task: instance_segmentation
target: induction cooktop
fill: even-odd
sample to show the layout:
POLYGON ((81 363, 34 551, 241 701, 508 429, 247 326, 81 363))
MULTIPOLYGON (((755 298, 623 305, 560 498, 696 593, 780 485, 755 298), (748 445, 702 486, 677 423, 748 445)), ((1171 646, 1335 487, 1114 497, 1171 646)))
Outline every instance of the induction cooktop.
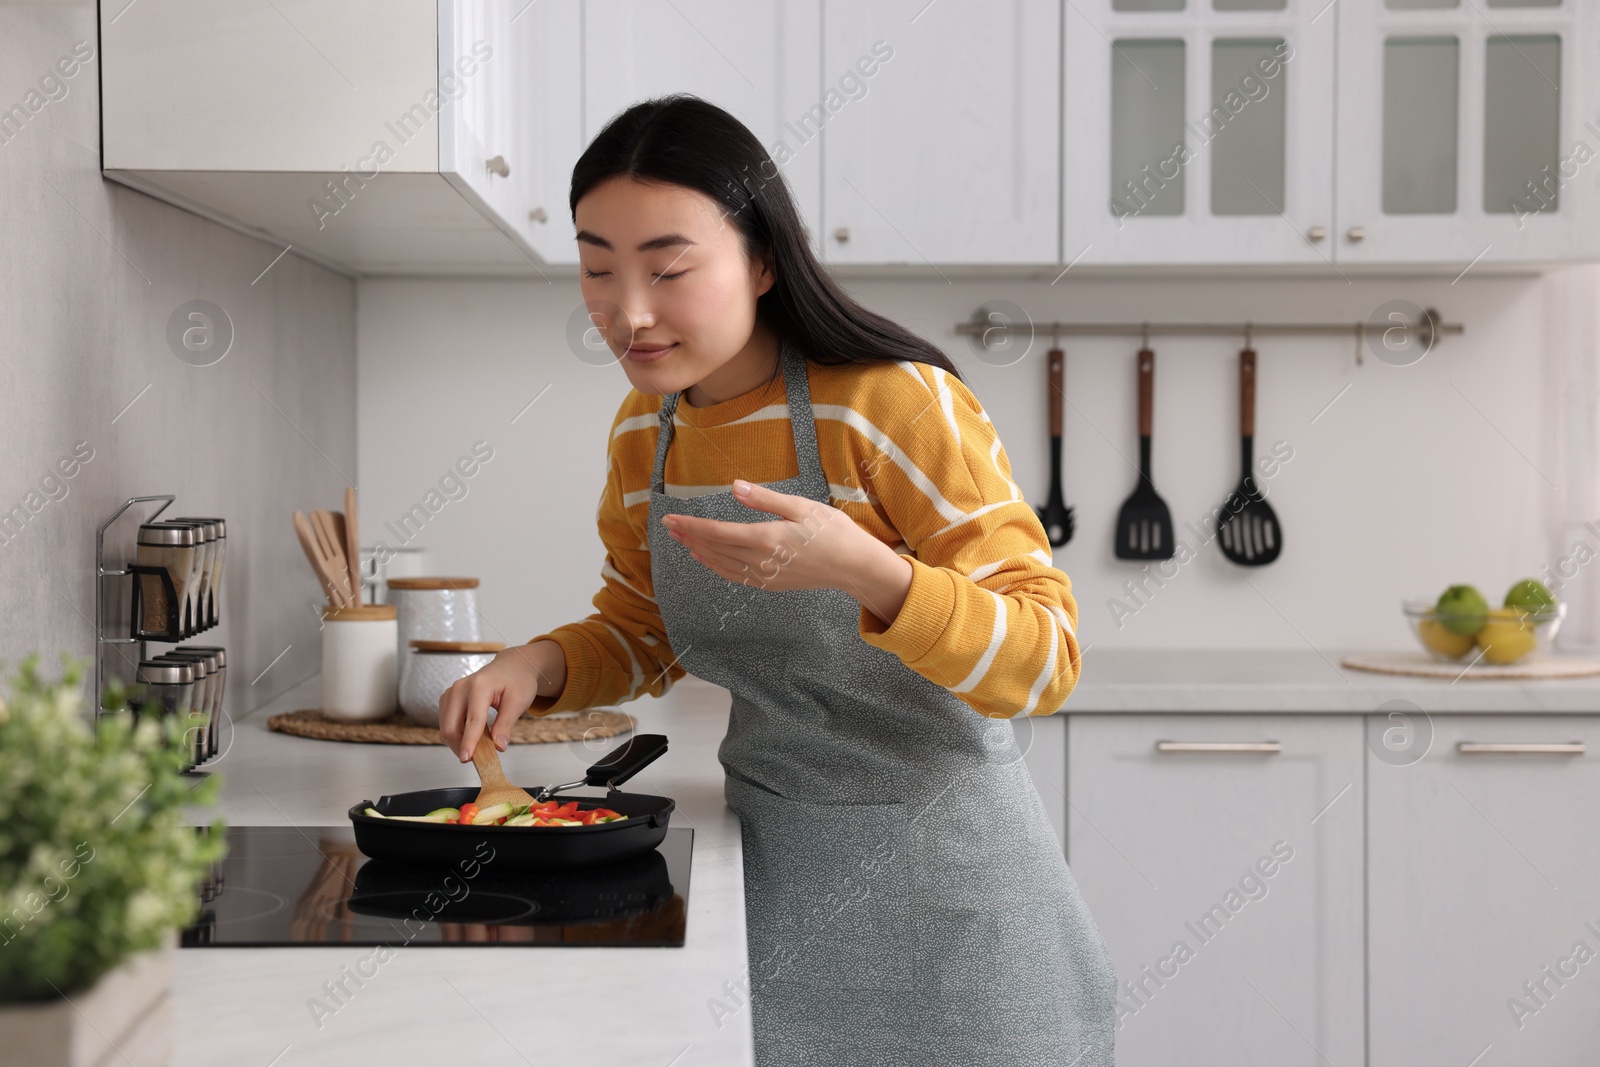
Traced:
POLYGON ((228 852, 200 888, 200 913, 181 938, 182 947, 258 947, 354 945, 681 947, 684 943, 693 828, 672 827, 658 848, 613 864, 568 871, 532 872, 496 871, 492 861, 449 867, 418 867, 370 859, 358 850, 349 825, 334 827, 229 827, 226 832, 228 852))

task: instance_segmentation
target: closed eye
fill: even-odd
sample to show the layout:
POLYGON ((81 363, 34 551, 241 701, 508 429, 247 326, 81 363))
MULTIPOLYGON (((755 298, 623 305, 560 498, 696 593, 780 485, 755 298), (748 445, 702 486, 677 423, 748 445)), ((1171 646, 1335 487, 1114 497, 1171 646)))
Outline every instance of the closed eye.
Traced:
POLYGON ((591 271, 585 268, 584 272, 584 276, 591 279, 609 276, 610 272, 597 272, 591 271))
POLYGON ((656 274, 657 280, 672 280, 680 277, 689 272, 687 269, 668 274, 656 274))

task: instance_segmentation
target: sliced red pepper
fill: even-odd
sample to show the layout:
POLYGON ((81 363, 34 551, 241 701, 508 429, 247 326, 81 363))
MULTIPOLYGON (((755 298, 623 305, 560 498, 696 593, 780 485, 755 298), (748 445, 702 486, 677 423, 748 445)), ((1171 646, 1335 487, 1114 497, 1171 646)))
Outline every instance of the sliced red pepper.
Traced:
POLYGON ((477 805, 471 801, 462 805, 459 812, 459 824, 464 825, 471 825, 479 810, 477 805))

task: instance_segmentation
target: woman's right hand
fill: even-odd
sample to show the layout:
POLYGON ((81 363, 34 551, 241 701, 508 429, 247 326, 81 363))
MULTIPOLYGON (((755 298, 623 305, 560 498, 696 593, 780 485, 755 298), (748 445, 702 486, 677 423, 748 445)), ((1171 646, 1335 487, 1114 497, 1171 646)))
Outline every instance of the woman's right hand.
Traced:
POLYGON ((498 751, 506 751, 513 723, 539 695, 557 694, 565 687, 565 655, 559 644, 547 639, 502 650, 488 665, 452 684, 439 698, 439 736, 464 762, 468 762, 486 726, 490 706, 497 710, 491 737, 498 751))

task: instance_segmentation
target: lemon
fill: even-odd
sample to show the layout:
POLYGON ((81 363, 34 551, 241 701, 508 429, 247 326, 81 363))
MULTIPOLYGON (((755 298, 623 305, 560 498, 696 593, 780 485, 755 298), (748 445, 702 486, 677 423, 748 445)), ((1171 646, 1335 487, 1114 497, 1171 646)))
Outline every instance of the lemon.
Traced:
POLYGON ((1526 613, 1510 608, 1499 608, 1489 610, 1488 620, 1476 636, 1476 642, 1483 650, 1483 659, 1488 663, 1502 665, 1513 663, 1535 649, 1537 641, 1534 623, 1526 613))
POLYGON ((1430 650, 1440 655, 1453 659, 1459 658, 1474 646, 1474 638, 1470 635, 1458 635, 1445 628, 1441 622, 1433 618, 1424 618, 1418 622, 1418 635, 1423 644, 1430 650))

